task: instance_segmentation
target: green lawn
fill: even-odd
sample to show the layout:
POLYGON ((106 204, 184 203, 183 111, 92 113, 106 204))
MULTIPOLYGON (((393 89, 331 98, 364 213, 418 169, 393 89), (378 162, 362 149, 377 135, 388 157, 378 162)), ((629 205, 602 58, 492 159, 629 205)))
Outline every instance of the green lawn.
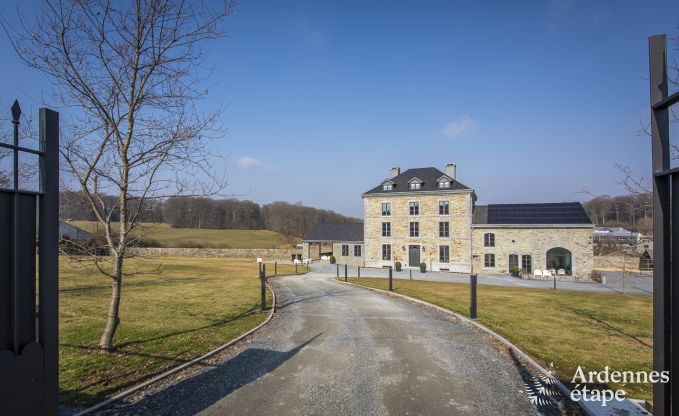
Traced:
MULTIPOLYGON (((652 297, 535 289, 523 289, 483 285, 477 287, 479 322, 503 336, 543 364, 553 362, 561 380, 569 384, 579 364, 585 371, 602 370, 607 364, 611 370, 652 371, 652 297)), ((399 280, 395 279, 393 283, 396 292, 423 300, 469 317, 469 285, 463 284, 399 280)), ((609 387, 625 389, 628 397, 651 400, 652 396, 652 384, 614 384, 609 387)), ((387 290, 387 279, 351 278, 350 282, 387 290)))
MULTIPOLYGON (((161 267, 161 273, 129 277, 124 282, 121 307, 121 323, 115 337, 116 351, 109 354, 96 348, 105 323, 111 283, 95 271, 68 263, 63 257, 60 262, 60 379, 61 401, 70 404, 93 404, 164 370, 201 355, 237 336, 263 321, 268 313, 259 312, 260 290, 257 264, 245 259, 205 258, 182 258, 137 259, 129 262, 135 267, 148 271, 161 267)), ((279 274, 294 272, 294 266, 278 265, 279 274)), ((273 274, 273 266, 266 271, 273 274)))
MULTIPOLYGON (((153 240, 154 246, 163 247, 188 247, 211 248, 253 248, 257 249, 270 248, 291 248, 299 241, 287 237, 279 233, 268 230, 230 230, 208 229, 173 228, 166 224, 143 223, 139 226, 139 230, 145 240, 153 240)), ((69 223, 88 232, 96 232, 97 226, 101 230, 102 226, 93 221, 70 221, 69 223)))

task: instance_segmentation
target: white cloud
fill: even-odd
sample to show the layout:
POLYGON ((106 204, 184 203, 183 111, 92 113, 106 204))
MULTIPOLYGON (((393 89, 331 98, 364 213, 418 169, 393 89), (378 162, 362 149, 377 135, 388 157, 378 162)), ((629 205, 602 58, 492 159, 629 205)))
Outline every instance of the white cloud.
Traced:
POLYGON ((453 138, 462 137, 467 135, 474 130, 477 124, 469 115, 465 114, 458 118, 447 125, 443 130, 443 134, 449 137, 453 138))
POLYGON ((236 164, 239 168, 244 169, 259 169, 268 171, 272 171, 275 169, 273 165, 267 163, 252 157, 244 156, 236 160, 236 164))

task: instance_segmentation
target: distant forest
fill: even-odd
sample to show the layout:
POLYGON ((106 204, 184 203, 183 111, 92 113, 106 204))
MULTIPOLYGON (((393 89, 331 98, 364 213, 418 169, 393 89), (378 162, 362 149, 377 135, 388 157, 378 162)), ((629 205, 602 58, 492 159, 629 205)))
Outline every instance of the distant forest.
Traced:
MULTIPOLYGON (((256 230, 265 229, 275 231, 287 236, 302 238, 316 223, 343 223, 362 222, 357 218, 344 216, 333 211, 319 209, 298 204, 292 204, 280 201, 262 205, 247 200, 198 198, 194 197, 171 197, 164 201, 155 201, 145 204, 143 222, 166 223, 176 228, 223 229, 237 229, 256 230)), ((77 220, 96 220, 80 192, 60 192, 60 215, 62 219, 77 220)), ((105 197, 103 203, 114 205, 115 197, 105 197)), ((113 220, 117 220, 114 212, 113 220)))
POLYGON ((597 226, 606 226, 610 227, 619 226, 633 231, 644 232, 648 232, 652 231, 652 194, 648 193, 641 193, 612 197, 605 196, 597 197, 583 204, 584 207, 593 223, 597 226))

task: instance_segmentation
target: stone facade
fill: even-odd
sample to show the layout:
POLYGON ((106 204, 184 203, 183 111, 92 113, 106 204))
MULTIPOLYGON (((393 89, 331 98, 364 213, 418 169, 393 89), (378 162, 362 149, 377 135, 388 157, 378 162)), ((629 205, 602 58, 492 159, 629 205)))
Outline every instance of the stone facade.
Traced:
POLYGON ((400 261, 403 267, 419 267, 419 264, 409 264, 409 246, 419 246, 420 262, 425 262, 429 270, 446 270, 466 273, 470 272, 471 240, 472 190, 442 190, 438 192, 421 193, 383 194, 364 195, 364 225, 365 265, 371 267, 393 266, 396 261, 400 261), (445 263, 439 262, 439 246, 449 246, 449 262, 445 263), (449 222, 449 237, 439 237, 439 222, 449 222), (391 260, 382 260, 382 244, 391 244, 391 260), (449 211, 447 215, 439 215, 439 201, 448 201, 449 211), (419 237, 410 237, 410 222, 417 222, 419 226, 419 237), (382 237, 382 222, 390 222, 391 237, 382 237), (410 215, 410 202, 419 202, 419 215, 410 215), (382 203, 391 203, 391 215, 382 215, 382 203))
POLYGON ((589 278, 592 271, 592 234, 593 226, 568 227, 550 226, 475 226, 472 231, 473 247, 473 272, 478 273, 509 273, 509 254, 516 254, 518 258, 518 267, 522 269, 522 256, 531 256, 532 270, 538 269, 543 270, 547 268, 547 251, 553 248, 563 248, 571 252, 572 275, 578 278, 589 278), (494 234, 494 247, 485 247, 484 242, 484 236, 487 232, 494 234), (494 254, 495 262, 495 267, 485 267, 485 254, 494 254))
POLYGON ((365 266, 364 261, 363 252, 364 248, 363 244, 357 243, 333 243, 333 254, 336 260, 336 263, 344 265, 345 264, 353 266, 365 266), (346 245, 348 250, 348 255, 343 255, 342 245, 346 245), (360 252, 358 256, 355 253, 355 247, 359 247, 360 252))

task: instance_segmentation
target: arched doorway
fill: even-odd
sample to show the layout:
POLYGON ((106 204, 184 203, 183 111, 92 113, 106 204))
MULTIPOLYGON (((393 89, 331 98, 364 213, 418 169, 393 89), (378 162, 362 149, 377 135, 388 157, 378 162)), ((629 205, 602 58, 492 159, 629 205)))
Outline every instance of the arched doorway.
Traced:
POLYGON ((556 247, 547 251, 546 258, 546 265, 548 270, 553 270, 559 275, 572 275, 572 255, 570 251, 564 248, 560 247, 556 247))

